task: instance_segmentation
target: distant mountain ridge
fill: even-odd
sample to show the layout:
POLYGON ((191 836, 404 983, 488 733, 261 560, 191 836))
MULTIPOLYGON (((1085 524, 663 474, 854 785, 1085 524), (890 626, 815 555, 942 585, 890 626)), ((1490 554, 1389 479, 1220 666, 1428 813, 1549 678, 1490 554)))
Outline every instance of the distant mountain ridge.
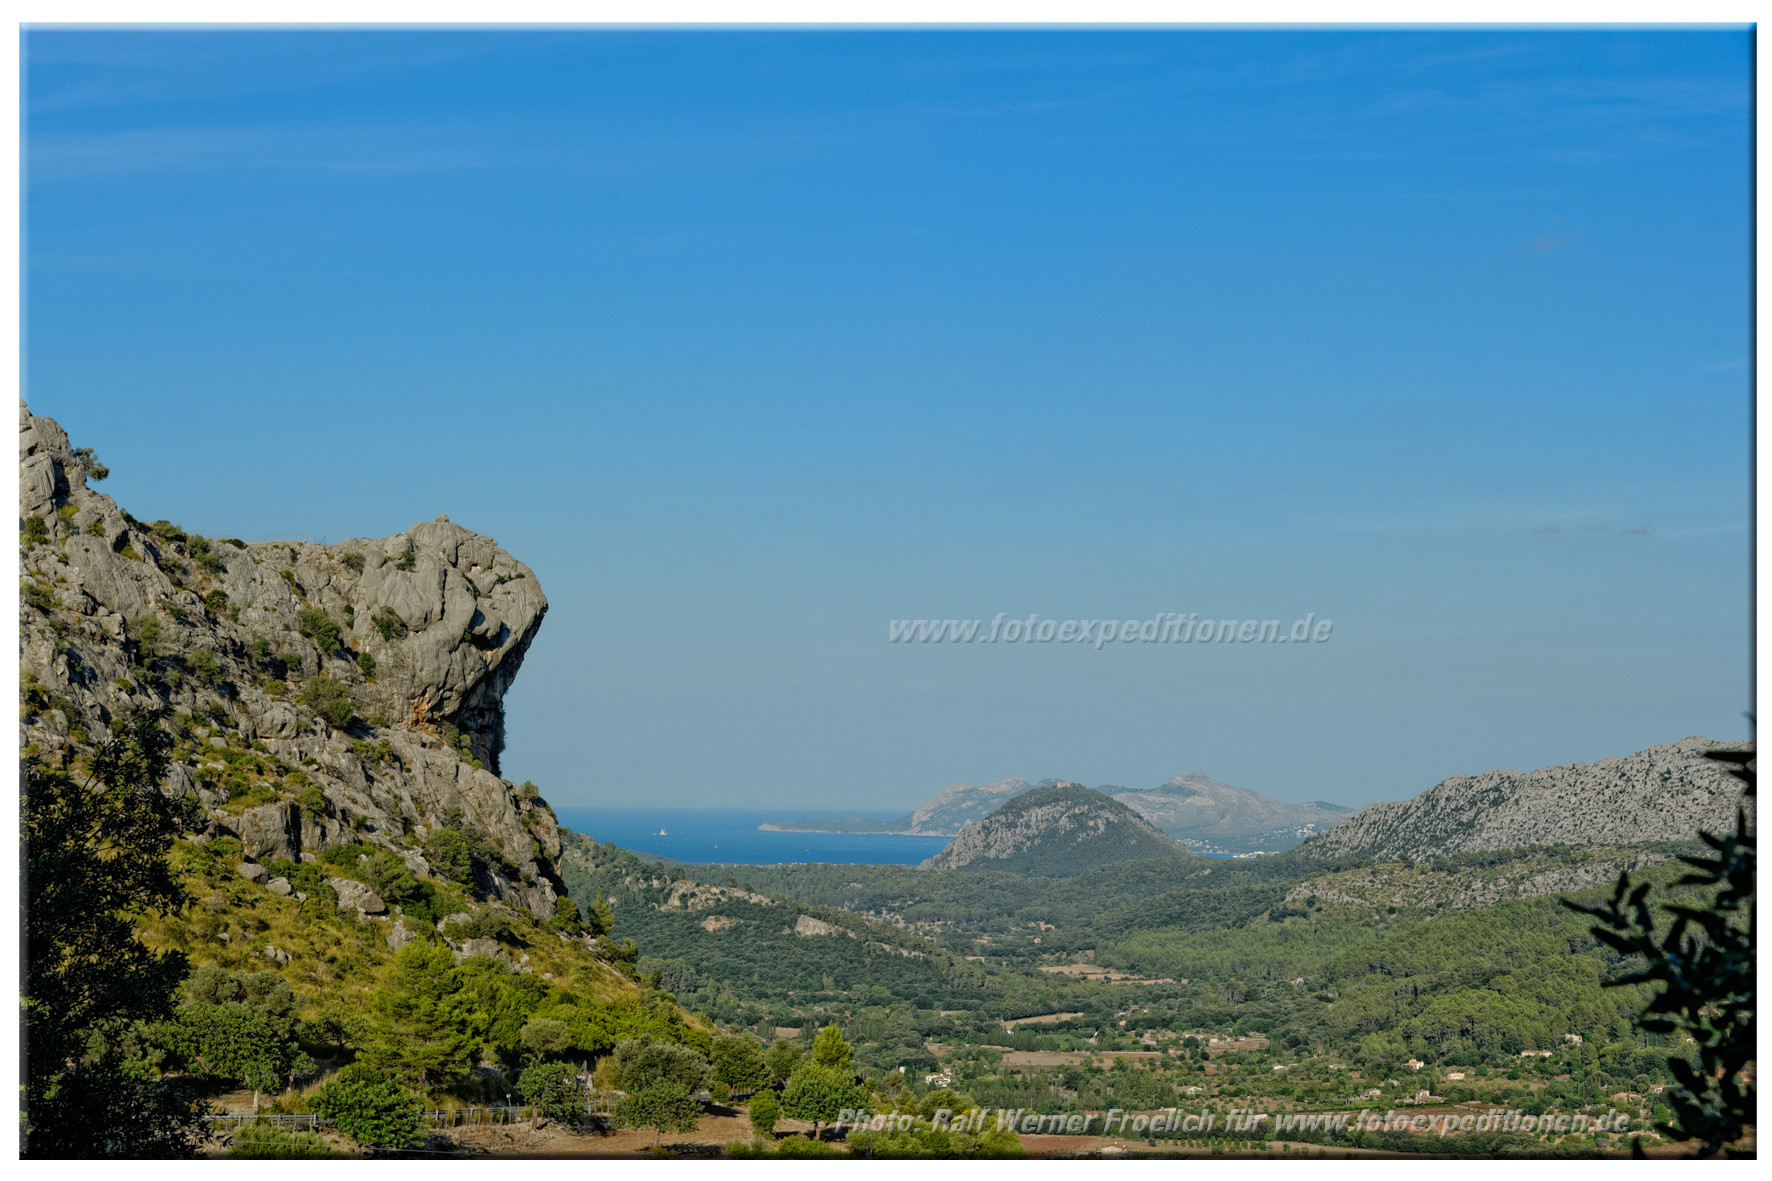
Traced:
MULTIPOLYGON (((1356 810, 1327 802, 1291 803, 1272 800, 1255 792, 1232 787, 1196 770, 1173 778, 1155 789, 1132 790, 1112 784, 1093 789, 1128 805, 1165 832, 1195 851, 1233 853, 1283 850, 1346 819, 1356 810)), ((760 828, 775 831, 874 833, 954 837, 967 825, 984 819, 1011 799, 1029 791, 1071 782, 1049 778, 1035 783, 1017 777, 986 784, 954 783, 911 813, 891 821, 860 816, 813 818, 765 824, 760 828)))
POLYGON ((1308 838, 1300 852, 1319 857, 1366 856, 1382 860, 1425 860, 1439 855, 1544 845, 1611 846, 1692 839, 1699 830, 1732 830, 1742 786, 1717 763, 1701 756, 1709 749, 1752 749, 1752 743, 1726 743, 1693 736, 1679 742, 1651 747, 1626 757, 1549 767, 1530 772, 1491 770, 1475 776, 1455 775, 1409 800, 1371 805, 1327 832, 1308 838))
POLYGON ((1258 793, 1224 784, 1199 771, 1175 776, 1158 788, 1143 791, 1121 790, 1112 797, 1138 811, 1159 828, 1195 850, 1234 853, 1287 850, 1315 833, 1325 831, 1346 820, 1356 810, 1325 802, 1295 803, 1273 800, 1258 793))
POLYGON ((1062 782, 1016 793, 985 819, 966 825, 946 848, 920 865, 924 870, 991 869, 1053 877, 1070 876, 1109 862, 1171 856, 1188 857, 1186 849, 1125 804, 1080 784, 1062 782))

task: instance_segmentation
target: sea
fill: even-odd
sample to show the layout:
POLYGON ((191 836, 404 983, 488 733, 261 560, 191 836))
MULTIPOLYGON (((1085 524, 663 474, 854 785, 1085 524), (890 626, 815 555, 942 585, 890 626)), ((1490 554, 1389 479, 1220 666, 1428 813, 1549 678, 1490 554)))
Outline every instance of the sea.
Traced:
POLYGON ((760 831, 758 825, 816 818, 863 815, 886 821, 904 815, 904 811, 878 812, 754 809, 553 806, 560 824, 585 836, 616 845, 642 855, 695 864, 780 864, 800 862, 914 865, 935 854, 948 843, 948 838, 864 833, 778 832, 760 831))

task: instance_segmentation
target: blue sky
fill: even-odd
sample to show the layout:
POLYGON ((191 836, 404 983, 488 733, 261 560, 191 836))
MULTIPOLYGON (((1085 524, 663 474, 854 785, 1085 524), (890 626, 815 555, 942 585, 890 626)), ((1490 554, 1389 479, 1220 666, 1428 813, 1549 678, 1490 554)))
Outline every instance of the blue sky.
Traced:
POLYGON ((445 511, 533 566, 553 606, 509 700, 507 775, 536 780, 556 802, 887 809, 915 804, 949 782, 1023 775, 1147 787, 1192 768, 1279 798, 1365 802, 1414 794, 1452 773, 1589 760, 1695 734, 1744 738, 1750 697, 1749 32, 627 31, 152 32, 35 30, 25 35, 26 391, 114 469, 106 488, 136 515, 245 538, 382 536, 445 511), (1310 646, 890 646, 889 618, 1138 617, 1183 610, 1214 618, 1333 618, 1333 640, 1310 646))

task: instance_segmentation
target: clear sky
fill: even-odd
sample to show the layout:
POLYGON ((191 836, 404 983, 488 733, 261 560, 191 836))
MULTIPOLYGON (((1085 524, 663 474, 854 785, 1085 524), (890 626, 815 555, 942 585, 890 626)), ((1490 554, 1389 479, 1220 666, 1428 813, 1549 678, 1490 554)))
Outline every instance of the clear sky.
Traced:
POLYGON ((914 805, 951 781, 1050 776, 1144 787, 1191 769, 1280 798, 1364 803, 1414 794, 1449 774, 1603 758, 1693 734, 1745 738, 1750 695, 1750 33, 1710 32, 88 32, 40 30, 26 35, 26 394, 113 467, 106 489, 136 515, 243 538, 381 536, 445 512, 532 565, 553 605, 509 700, 507 776, 535 779, 555 802, 886 809, 914 805), (1216 618, 1332 618, 1322 645, 889 645, 889 618, 1145 618, 1169 610, 1216 618))

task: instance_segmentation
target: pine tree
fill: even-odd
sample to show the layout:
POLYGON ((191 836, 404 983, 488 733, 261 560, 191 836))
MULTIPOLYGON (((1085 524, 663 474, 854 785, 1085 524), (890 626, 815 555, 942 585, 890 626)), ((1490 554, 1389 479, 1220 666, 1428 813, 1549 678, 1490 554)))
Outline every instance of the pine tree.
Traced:
POLYGON ((446 947, 431 948, 414 942, 399 951, 384 988, 373 995, 371 1006, 376 1019, 375 1033, 364 1057, 370 1065, 421 1086, 459 1074, 469 1064, 471 1037, 455 1007, 448 1002, 462 985, 450 950, 446 947))

